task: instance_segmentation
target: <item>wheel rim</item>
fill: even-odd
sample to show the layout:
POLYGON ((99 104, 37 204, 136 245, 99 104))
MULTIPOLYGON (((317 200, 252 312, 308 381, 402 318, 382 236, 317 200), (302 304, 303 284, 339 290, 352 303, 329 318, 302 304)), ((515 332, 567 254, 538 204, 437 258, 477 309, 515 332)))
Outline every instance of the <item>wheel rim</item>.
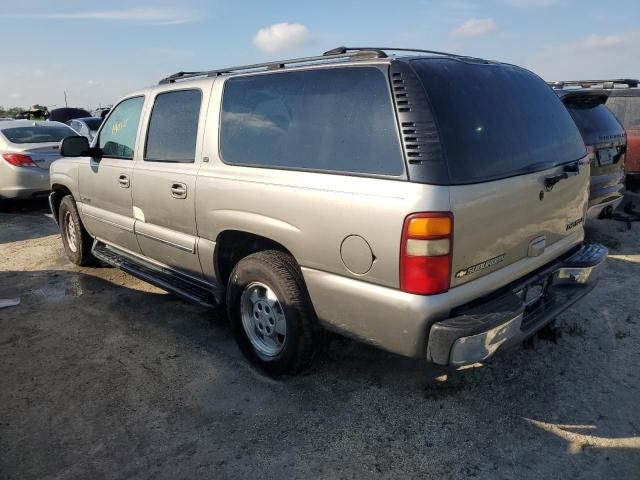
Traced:
POLYGON ((64 222, 65 223, 66 237, 67 244, 69 248, 73 253, 77 252, 77 236, 75 223, 72 216, 70 212, 66 212, 64 222))
POLYGON ((283 308, 274 292, 265 284, 258 282, 253 282, 245 287, 241 297, 241 317, 244 330, 252 346, 261 354, 268 357, 273 357, 279 354, 284 348, 286 341, 286 320, 283 308))

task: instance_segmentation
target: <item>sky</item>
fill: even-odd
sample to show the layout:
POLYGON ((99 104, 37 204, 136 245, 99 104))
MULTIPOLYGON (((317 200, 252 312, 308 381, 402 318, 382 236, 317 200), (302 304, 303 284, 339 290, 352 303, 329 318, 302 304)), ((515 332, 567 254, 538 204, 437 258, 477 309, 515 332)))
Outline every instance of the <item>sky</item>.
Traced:
POLYGON ((626 77, 640 78, 640 0, 476 0, 425 0, 365 1, 327 0, 308 2, 303 0, 261 1, 235 0, 196 0, 164 1, 138 0, 99 2, 87 0, 0 0, 0 50, 3 66, 0 76, 0 107, 27 106, 38 103, 51 107, 64 105, 64 91, 70 106, 95 107, 112 104, 129 92, 156 83, 162 78, 177 71, 202 70, 301 56, 316 55, 340 45, 355 46, 409 47, 448 51, 512 63, 529 68, 547 80, 626 77))

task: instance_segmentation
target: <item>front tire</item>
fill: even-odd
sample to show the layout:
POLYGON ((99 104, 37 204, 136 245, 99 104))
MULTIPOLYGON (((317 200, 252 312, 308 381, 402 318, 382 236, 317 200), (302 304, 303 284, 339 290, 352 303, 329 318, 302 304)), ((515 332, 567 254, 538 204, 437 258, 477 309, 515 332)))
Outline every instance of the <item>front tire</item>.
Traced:
POLYGON ((232 331, 241 351, 252 364, 271 375, 293 374, 302 371, 310 365, 321 344, 322 331, 318 323, 298 265, 291 256, 279 251, 271 250, 256 253, 248 256, 239 261, 230 275, 227 292, 227 309, 232 331))
POLYGON ((62 200, 58 212, 58 219, 64 248, 68 258, 73 263, 80 266, 87 266, 95 263, 96 260, 91 251, 93 240, 84 227, 79 216, 76 204, 71 195, 67 195, 62 200))

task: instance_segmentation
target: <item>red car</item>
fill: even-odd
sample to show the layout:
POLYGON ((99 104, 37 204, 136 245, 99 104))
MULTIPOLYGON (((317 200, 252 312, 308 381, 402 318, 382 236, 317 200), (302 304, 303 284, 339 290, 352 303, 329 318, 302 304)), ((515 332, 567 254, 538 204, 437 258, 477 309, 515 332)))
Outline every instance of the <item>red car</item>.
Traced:
POLYGON ((612 89, 606 104, 624 126, 627 133, 627 148, 625 170, 629 177, 634 177, 634 180, 640 180, 640 88, 637 87, 638 82, 636 79, 634 87, 628 88, 618 88, 612 89))

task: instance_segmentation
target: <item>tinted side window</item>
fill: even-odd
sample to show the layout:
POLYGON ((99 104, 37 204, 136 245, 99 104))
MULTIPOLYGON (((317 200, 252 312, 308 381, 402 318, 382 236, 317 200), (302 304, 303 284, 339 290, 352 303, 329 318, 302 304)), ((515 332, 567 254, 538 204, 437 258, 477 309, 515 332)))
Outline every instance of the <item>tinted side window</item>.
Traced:
POLYGON ((107 120, 101 131, 97 145, 103 150, 103 156, 126 159, 132 159, 134 154, 135 145, 139 122, 144 101, 144 97, 136 97, 125 100, 117 105, 107 120))
POLYGON ((579 131, 562 102, 543 80, 522 68, 501 64, 480 64, 449 59, 426 59, 411 62, 424 85, 432 107, 445 153, 451 182, 459 184, 488 181, 545 169, 576 160, 585 155, 585 147, 579 131))
POLYGON ((615 97, 609 97, 606 104, 613 112, 623 125, 626 128, 640 128, 640 96, 634 97, 617 96, 615 97))
POLYGON ((146 142, 145 161, 158 161, 192 163, 195 159, 198 124, 202 95, 201 90, 186 90, 182 91, 175 91, 159 94, 156 98, 150 118, 146 142))
POLYGON ((405 170, 386 76, 379 69, 363 67, 359 68, 345 68, 279 73, 230 79, 226 82, 223 98, 220 138, 221 154, 225 162, 245 165, 400 176, 405 170))

